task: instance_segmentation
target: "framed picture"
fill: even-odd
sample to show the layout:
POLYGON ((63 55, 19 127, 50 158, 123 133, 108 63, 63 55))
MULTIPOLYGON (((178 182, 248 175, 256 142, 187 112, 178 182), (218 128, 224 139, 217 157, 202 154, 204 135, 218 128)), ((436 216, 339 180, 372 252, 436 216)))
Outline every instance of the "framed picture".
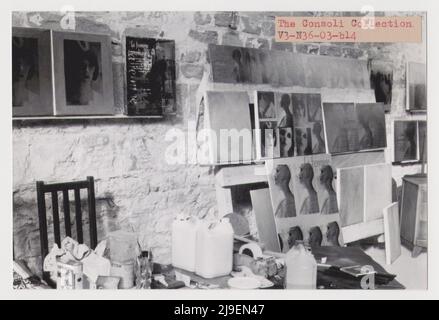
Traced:
POLYGON ((55 115, 108 115, 114 113, 113 81, 112 70, 111 47, 110 37, 105 35, 52 31, 53 47, 54 84, 55 90, 55 115))
POLYGON ((50 30, 27 28, 12 28, 12 112, 13 116, 38 116, 53 115, 52 73, 51 65, 50 30))
POLYGON ((393 123, 394 147, 394 158, 393 156, 394 163, 423 162, 427 162, 427 122, 423 120, 395 120, 393 123))
POLYGON ((416 162, 419 160, 418 145, 418 130, 417 121, 412 120, 410 121, 394 121, 393 132, 394 130, 394 162, 400 163, 407 162, 416 162))
POLYGON ((127 83, 127 95, 128 115, 141 116, 160 116, 164 114, 171 114, 176 112, 175 57, 175 42, 171 40, 144 38, 126 37, 126 61, 127 83))
POLYGON ((421 63, 409 62, 407 64, 407 74, 406 78, 407 84, 406 83, 407 93, 407 104, 406 109, 411 112, 426 112, 427 108, 427 104, 426 79, 426 65, 421 63))

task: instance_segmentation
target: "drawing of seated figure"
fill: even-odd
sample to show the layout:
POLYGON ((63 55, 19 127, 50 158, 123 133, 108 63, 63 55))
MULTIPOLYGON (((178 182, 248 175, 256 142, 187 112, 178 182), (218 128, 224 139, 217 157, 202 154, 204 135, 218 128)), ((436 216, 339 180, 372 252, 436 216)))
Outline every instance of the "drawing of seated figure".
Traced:
POLYGON ((321 230, 318 226, 314 226, 316 227, 312 227, 309 231, 309 237, 308 241, 310 246, 313 247, 320 247, 322 243, 323 237, 321 230))
POLYGON ((275 185, 279 187, 281 191, 283 198, 278 205, 275 214, 275 218, 279 218, 296 217, 295 200, 293 193, 290 191, 289 183, 291 179, 291 174, 289 169, 287 165, 278 165, 275 169, 273 174, 274 178, 275 185))
POLYGON ((339 240, 340 230, 338 223, 335 221, 331 222, 330 222, 327 227, 326 238, 329 246, 340 246, 339 240))
POLYGON ((321 210, 321 214, 330 214, 338 212, 337 196, 332 184, 333 180, 333 171, 330 165, 326 165, 322 167, 320 177, 320 182, 324 189, 324 198, 321 210))
POLYGON ((319 213, 320 212, 319 208, 317 192, 316 192, 312 183, 314 177, 314 173, 313 168, 310 163, 305 163, 300 166, 299 180, 301 184, 306 190, 307 196, 303 201, 300 207, 300 215, 319 213))

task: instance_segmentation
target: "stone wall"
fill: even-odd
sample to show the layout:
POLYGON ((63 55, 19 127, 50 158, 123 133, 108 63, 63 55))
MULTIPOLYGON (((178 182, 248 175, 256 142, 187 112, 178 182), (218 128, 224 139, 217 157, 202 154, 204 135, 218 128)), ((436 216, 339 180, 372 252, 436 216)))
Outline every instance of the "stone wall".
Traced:
MULTIPOLYGON (((206 50, 209 43, 224 44, 362 59, 377 58, 391 61, 394 66, 394 83, 391 113, 386 115, 389 148, 386 152, 387 161, 391 161, 393 141, 390 128, 391 120, 399 118, 425 119, 425 116, 411 116, 405 112, 405 61, 425 62, 425 44, 355 44, 347 43, 335 44, 317 43, 305 44, 275 43, 274 38, 274 18, 277 13, 239 12, 237 31, 229 30, 230 12, 76 12, 75 17, 76 31, 111 34, 112 40, 112 54, 114 81, 115 113, 123 113, 125 103, 124 44, 125 36, 146 36, 176 40, 177 94, 178 117, 161 121, 107 120, 29 125, 13 125, 13 164, 14 250, 15 258, 25 258, 36 272, 40 269, 40 254, 35 184, 35 180, 52 181, 64 181, 82 179, 89 175, 95 176, 99 233, 100 240, 110 231, 121 228, 138 232, 143 245, 151 247, 157 260, 161 262, 170 262, 170 228, 173 217, 180 212, 202 215, 213 216, 217 213, 213 174, 212 170, 194 165, 167 165, 163 157, 167 144, 163 138, 169 129, 177 128, 187 132, 187 121, 195 119, 195 93, 206 65, 206 50)), ((60 31, 61 14, 54 12, 15 12, 12 16, 12 26, 49 28, 60 31)), ((421 171, 419 165, 401 167, 393 166, 393 174, 399 185, 402 175, 421 171)), ((308 12, 295 13, 285 12, 281 15, 314 15, 308 12)))

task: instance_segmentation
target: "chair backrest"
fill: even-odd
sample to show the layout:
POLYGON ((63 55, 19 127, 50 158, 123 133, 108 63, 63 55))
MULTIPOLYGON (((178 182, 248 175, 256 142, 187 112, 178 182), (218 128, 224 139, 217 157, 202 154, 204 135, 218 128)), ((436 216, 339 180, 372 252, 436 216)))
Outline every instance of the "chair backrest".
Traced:
POLYGON ((45 194, 47 193, 51 194, 54 236, 55 243, 60 247, 61 245, 61 235, 60 230, 61 228, 59 215, 58 192, 62 192, 63 196, 63 206, 65 235, 72 238, 72 229, 70 215, 70 209, 69 190, 74 190, 75 212, 75 220, 77 239, 78 243, 84 243, 80 191, 82 189, 87 189, 88 194, 87 201, 89 218, 90 245, 93 250, 97 245, 97 237, 96 214, 95 203, 94 178, 90 176, 84 181, 79 181, 60 183, 46 184, 42 181, 37 181, 36 185, 39 221, 40 238, 42 259, 49 253, 48 240, 48 231, 46 211, 45 194))

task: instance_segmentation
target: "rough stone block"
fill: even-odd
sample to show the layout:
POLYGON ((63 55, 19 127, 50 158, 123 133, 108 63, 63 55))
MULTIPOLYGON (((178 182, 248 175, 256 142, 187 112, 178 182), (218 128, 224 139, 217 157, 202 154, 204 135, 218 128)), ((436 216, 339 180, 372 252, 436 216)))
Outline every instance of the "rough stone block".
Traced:
POLYGON ((307 44, 309 43, 304 44, 300 43, 296 43, 295 45, 296 49, 296 52, 301 53, 310 54, 314 54, 318 55, 319 53, 319 46, 315 44, 307 44))
POLYGON ((330 56, 339 57, 342 55, 342 51, 340 46, 334 45, 320 45, 320 55, 325 55, 330 56))
POLYGON ((203 14, 200 12, 195 12, 194 16, 194 20, 197 25, 205 25, 210 23, 212 19, 210 15, 211 14, 203 14))
POLYGON ((201 42, 206 43, 217 43, 218 41, 218 33, 215 31, 199 31, 191 29, 189 32, 189 36, 194 39, 201 42))
POLYGON ((225 33, 222 38, 222 44, 225 45, 238 46, 242 46, 242 42, 239 36, 239 33, 234 31, 230 31, 226 33, 225 33))
POLYGON ((258 21, 254 19, 250 19, 249 17, 241 17, 240 20, 242 24, 242 32, 258 35, 261 33, 261 28, 259 25, 258 21))
POLYGON ((231 24, 232 20, 232 12, 219 12, 221 13, 216 13, 214 16, 214 22, 216 26, 223 27, 227 27, 231 24))

